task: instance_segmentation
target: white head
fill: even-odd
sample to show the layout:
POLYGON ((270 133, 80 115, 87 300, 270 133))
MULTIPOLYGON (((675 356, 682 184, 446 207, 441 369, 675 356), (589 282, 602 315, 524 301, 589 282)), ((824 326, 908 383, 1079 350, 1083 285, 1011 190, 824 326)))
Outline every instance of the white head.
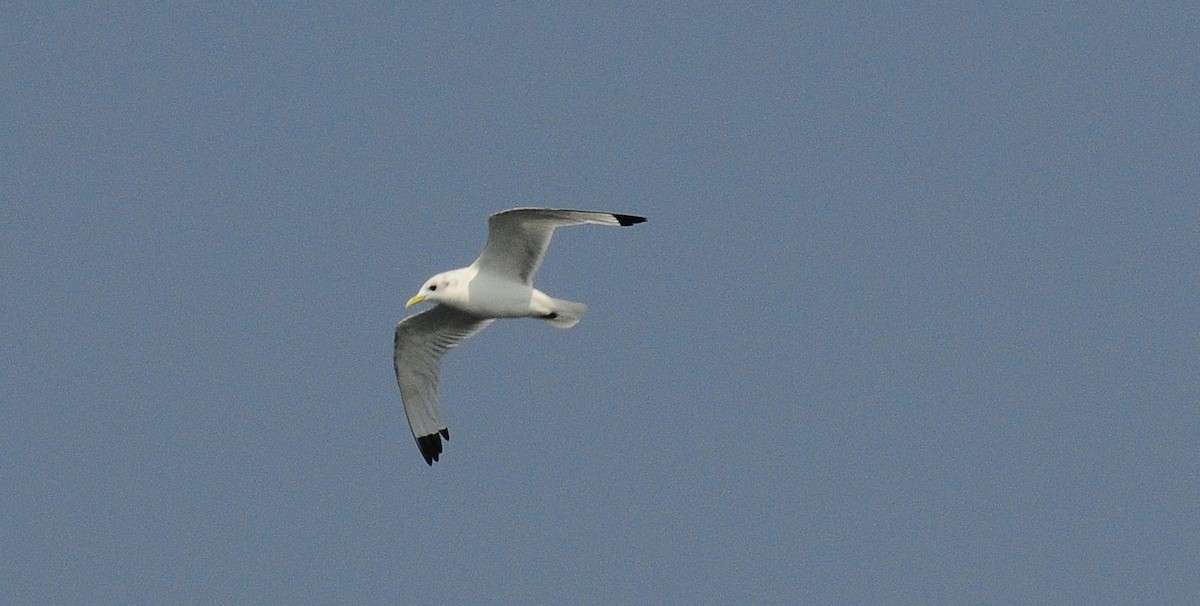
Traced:
POLYGON ((465 301, 467 297, 467 285, 471 279, 463 269, 439 273, 430 278, 425 282, 416 295, 408 300, 406 307, 410 307, 423 301, 442 302, 448 302, 465 301))

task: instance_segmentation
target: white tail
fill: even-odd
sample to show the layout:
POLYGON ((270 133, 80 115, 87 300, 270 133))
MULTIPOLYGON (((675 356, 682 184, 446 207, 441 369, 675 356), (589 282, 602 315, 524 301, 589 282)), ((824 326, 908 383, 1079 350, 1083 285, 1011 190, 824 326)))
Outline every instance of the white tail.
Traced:
POLYGON ((551 314, 543 317, 556 328, 565 329, 571 328, 578 323, 585 312, 587 308, 586 304, 558 299, 551 299, 553 310, 551 314))

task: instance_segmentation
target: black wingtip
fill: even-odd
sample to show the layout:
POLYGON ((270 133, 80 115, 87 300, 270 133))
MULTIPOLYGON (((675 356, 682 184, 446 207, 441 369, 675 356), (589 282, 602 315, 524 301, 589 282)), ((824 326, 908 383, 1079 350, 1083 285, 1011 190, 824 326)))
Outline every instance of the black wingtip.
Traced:
POLYGON ((645 217, 613 213, 613 217, 616 218, 620 226, 628 226, 648 221, 645 217))
POLYGON ((442 437, 449 441, 449 434, 448 429, 442 428, 439 432, 419 437, 416 439, 420 452, 428 465, 432 466, 433 462, 439 460, 439 455, 443 452, 442 437))

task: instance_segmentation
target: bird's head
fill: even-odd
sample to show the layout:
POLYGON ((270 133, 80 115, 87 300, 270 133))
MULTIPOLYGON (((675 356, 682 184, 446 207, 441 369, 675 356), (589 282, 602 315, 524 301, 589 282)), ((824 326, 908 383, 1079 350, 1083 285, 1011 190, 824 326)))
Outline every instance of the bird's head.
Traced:
POLYGON ((450 271, 438 274, 428 279, 419 290, 417 294, 408 300, 406 308, 425 301, 440 302, 455 301, 464 297, 466 283, 457 271, 450 271))

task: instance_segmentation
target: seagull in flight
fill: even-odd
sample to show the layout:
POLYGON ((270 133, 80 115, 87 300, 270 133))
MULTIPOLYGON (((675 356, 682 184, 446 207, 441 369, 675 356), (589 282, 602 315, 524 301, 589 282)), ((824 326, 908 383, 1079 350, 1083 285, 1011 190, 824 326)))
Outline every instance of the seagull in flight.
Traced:
POLYGON ((647 221, 641 216, 603 212, 537 208, 514 208, 490 215, 487 244, 480 255, 470 266, 436 274, 423 284, 417 294, 407 301, 406 308, 427 301, 436 304, 397 323, 394 339, 394 366, 405 412, 418 447, 427 464, 432 465, 443 451, 442 439, 449 440, 449 433, 439 411, 437 394, 441 358, 446 351, 485 328, 497 318, 529 317, 543 319, 557 328, 568 329, 578 323, 586 309, 584 304, 551 297, 532 286, 533 279, 542 262, 554 231, 558 227, 585 224, 629 226, 647 221))

